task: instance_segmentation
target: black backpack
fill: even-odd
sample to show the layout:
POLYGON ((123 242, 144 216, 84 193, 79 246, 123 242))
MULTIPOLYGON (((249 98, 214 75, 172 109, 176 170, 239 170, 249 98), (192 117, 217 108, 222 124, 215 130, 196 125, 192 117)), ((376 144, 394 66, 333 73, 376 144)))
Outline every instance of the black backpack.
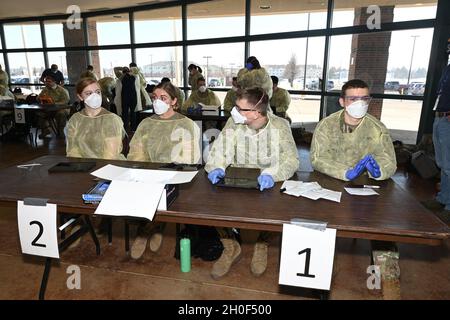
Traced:
POLYGON ((223 245, 220 239, 219 235, 217 231, 214 227, 194 225, 186 225, 184 229, 180 233, 176 242, 175 255, 175 259, 180 259, 180 247, 179 240, 183 238, 189 238, 191 243, 191 256, 194 258, 200 258, 205 261, 212 261, 216 260, 221 256, 223 249, 223 245))

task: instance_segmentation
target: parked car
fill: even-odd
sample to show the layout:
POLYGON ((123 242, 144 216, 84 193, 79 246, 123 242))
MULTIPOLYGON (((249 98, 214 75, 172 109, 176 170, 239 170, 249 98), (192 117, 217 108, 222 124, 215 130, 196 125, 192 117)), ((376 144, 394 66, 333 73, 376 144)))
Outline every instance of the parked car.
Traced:
POLYGON ((410 94, 413 95, 423 95, 425 90, 425 83, 416 83, 410 90, 410 94))
POLYGON ((216 87, 221 85, 220 81, 217 79, 210 79, 209 82, 208 86, 211 87, 216 87))
MULTIPOLYGON (((320 90, 320 84, 318 80, 311 80, 310 82, 306 84, 306 88, 310 90, 320 90)), ((334 88, 334 82, 330 80, 328 80, 327 85, 327 90, 330 90, 334 88)))
POLYGON ((384 89, 390 91, 398 91, 400 87, 400 85, 399 81, 389 81, 385 83, 384 89))

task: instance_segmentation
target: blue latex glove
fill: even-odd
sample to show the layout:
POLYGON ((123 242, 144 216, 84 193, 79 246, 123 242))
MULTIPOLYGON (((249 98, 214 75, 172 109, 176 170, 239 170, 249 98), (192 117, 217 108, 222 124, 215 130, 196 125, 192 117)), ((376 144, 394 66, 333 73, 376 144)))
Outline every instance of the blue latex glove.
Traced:
POLYGON ((369 159, 366 164, 366 168, 370 175, 375 178, 379 178, 381 175, 381 171, 379 166, 375 159, 374 160, 373 156, 369 155, 370 156, 369 159))
POLYGON ((351 181, 352 180, 356 179, 359 176, 366 170, 366 163, 370 160, 370 156, 368 155, 367 155, 357 163, 353 168, 348 170, 346 173, 346 178, 351 181))
POLYGON ((260 175, 257 180, 260 186, 260 191, 263 191, 264 189, 268 189, 273 187, 275 183, 271 175, 265 174, 264 175, 260 175))
POLYGON ((215 169, 210 172, 209 171, 208 178, 212 184, 216 184, 217 183, 224 177, 225 177, 225 173, 223 169, 217 168, 219 169, 215 169))

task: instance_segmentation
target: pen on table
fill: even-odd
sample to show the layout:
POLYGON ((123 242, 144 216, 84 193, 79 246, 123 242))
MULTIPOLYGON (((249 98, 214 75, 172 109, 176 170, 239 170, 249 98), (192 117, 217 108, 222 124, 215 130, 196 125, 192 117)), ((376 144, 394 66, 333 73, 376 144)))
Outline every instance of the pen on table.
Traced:
POLYGON ((365 188, 378 189, 381 187, 377 185, 351 185, 347 187, 352 188, 365 188))
POLYGON ((283 192, 286 191, 286 188, 281 188, 280 191, 281 194, 283 192))
POLYGON ((33 163, 29 164, 17 165, 18 168, 24 167, 37 166, 42 165, 39 163, 33 163))

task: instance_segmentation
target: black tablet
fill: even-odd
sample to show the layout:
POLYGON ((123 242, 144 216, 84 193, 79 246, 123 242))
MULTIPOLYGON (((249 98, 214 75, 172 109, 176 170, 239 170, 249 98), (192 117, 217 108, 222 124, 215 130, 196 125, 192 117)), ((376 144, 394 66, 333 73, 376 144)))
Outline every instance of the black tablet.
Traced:
POLYGON ((253 168, 247 168, 227 167, 225 177, 220 180, 216 185, 220 187, 247 188, 245 189, 258 189, 259 185, 257 179, 260 174, 261 170, 253 168))
POLYGON ((96 162, 61 162, 48 169, 49 174, 50 173, 67 172, 87 172, 94 168, 96 164, 96 162))

